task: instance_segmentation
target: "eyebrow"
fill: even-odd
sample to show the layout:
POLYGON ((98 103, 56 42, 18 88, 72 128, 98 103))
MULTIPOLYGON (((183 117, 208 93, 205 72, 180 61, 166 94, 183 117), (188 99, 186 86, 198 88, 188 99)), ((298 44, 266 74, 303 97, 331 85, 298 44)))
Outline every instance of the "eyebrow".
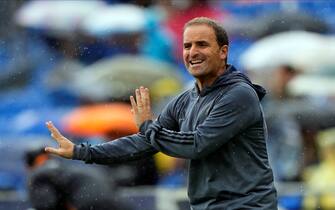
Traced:
MULTIPOLYGON (((197 44, 201 44, 208 43, 206 44, 210 43, 206 40, 199 40, 194 42, 197 44)), ((182 44, 186 45, 184 44, 189 44, 193 42, 191 41, 186 42, 188 41, 186 41, 182 44)))
POLYGON ((204 43, 208 44, 209 42, 205 40, 199 40, 201 41, 196 41, 197 44, 206 44, 204 43))

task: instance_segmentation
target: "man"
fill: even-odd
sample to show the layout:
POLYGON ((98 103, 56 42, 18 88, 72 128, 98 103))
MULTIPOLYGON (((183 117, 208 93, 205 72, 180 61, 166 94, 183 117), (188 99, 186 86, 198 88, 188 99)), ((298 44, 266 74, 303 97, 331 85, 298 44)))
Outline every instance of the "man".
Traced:
POLYGON ((272 210, 277 209, 276 192, 274 187, 272 171, 269 166, 266 148, 266 127, 260 102, 265 93, 264 89, 251 83, 247 77, 236 71, 234 67, 226 64, 228 51, 228 38, 225 30, 214 21, 204 17, 193 19, 186 23, 183 36, 183 54, 184 62, 190 74, 194 76, 196 80, 195 87, 182 93, 171 101, 153 122, 150 106, 149 90, 142 87, 135 91, 135 97, 130 97, 136 122, 140 127, 140 133, 135 135, 122 138, 106 144, 92 146, 88 145, 75 145, 59 133, 51 122, 47 122, 47 126, 51 132, 52 137, 60 144, 59 148, 46 147, 46 151, 68 158, 83 160, 87 163, 93 163, 105 164, 136 159, 147 156, 159 151, 171 156, 190 160, 189 167, 188 193, 192 210, 222 210, 261 209, 272 210))
MULTIPOLYGON (((275 180, 282 181, 296 181, 300 179, 304 161, 303 157, 311 157, 306 154, 302 155, 304 146, 307 147, 303 143, 303 136, 302 134, 303 128, 299 122, 295 117, 296 113, 292 107, 299 107, 299 111, 304 109, 300 106, 298 106, 299 101, 302 102, 303 98, 292 96, 289 92, 289 82, 297 76, 300 71, 289 65, 282 65, 269 70, 274 77, 269 85, 268 94, 265 100, 261 101, 266 115, 266 119, 268 130, 268 139, 267 143, 269 154, 269 160, 273 170, 275 180)), ((308 106, 308 102, 304 101, 304 106, 308 106)))

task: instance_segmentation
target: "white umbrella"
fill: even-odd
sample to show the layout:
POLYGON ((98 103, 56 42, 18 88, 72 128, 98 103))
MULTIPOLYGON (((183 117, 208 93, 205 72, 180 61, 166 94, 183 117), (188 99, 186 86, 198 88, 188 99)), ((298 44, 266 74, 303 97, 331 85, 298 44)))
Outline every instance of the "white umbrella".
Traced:
POLYGON ((43 29, 52 34, 61 36, 68 35, 72 33, 77 30, 79 25, 83 18, 93 12, 101 11, 107 5, 103 1, 95 0, 68 0, 46 1, 38 0, 40 1, 30 1, 26 3, 16 12, 15 17, 16 24, 26 27, 30 28, 43 29))
POLYGON ((250 71, 259 71, 273 69, 282 65, 290 65, 303 71, 308 72, 318 70, 324 66, 335 65, 335 42, 333 38, 315 33, 303 31, 292 31, 280 33, 266 37, 256 42, 240 56, 240 60, 243 67, 250 71))
POLYGON ((103 10, 99 12, 92 13, 82 22, 81 26, 81 30, 85 33, 93 36, 102 37, 114 34, 115 33, 134 33, 143 31, 145 27, 146 22, 146 18, 145 14, 144 9, 138 6, 129 4, 115 4, 107 7, 103 10))
POLYGON ((152 93, 159 92, 160 96, 171 94, 175 94, 182 86, 181 81, 178 75, 176 67, 168 63, 163 62, 151 59, 146 57, 133 55, 121 55, 115 57, 103 59, 87 67, 81 71, 76 73, 73 83, 72 82, 73 90, 76 92, 82 97, 97 101, 102 101, 113 98, 116 99, 128 97, 134 94, 135 89, 141 86, 151 88, 152 93), (156 91, 153 89, 160 89, 156 91))
POLYGON ((289 91, 291 95, 298 96, 335 96, 335 76, 333 75, 326 76, 326 75, 304 74, 296 77, 292 80, 290 82, 288 85, 288 91, 289 91))

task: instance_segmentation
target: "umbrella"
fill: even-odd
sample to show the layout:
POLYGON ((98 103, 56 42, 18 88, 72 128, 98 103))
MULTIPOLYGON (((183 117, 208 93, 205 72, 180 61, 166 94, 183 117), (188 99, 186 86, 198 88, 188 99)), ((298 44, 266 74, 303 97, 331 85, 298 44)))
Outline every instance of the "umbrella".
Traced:
POLYGON ((155 89, 159 89, 159 91, 151 90, 157 93, 161 93, 165 96, 174 94, 180 90, 181 84, 179 77, 176 71, 176 67, 170 64, 142 56, 130 55, 122 55, 109 58, 103 59, 91 65, 76 74, 73 84, 73 90, 78 93, 80 97, 86 98, 97 101, 112 99, 122 99, 127 98, 131 95, 133 95, 136 88, 143 86, 155 89))
POLYGON ((129 4, 115 4, 107 7, 103 10, 99 12, 92 13, 84 19, 80 26, 82 31, 87 34, 92 36, 103 37, 117 33, 134 33, 143 31, 145 29, 146 19, 144 9, 138 6, 129 4))
POLYGON ((253 22, 252 26, 257 28, 254 35, 256 38, 260 38, 268 36, 274 34, 287 31, 301 30, 306 31, 318 33, 327 33, 331 30, 327 23, 319 18, 305 13, 297 12, 276 12, 278 13, 268 14, 263 16, 257 19, 253 22))
POLYGON ((235 36, 249 37, 255 40, 257 40, 273 34, 290 31, 305 31, 324 34, 331 32, 330 26, 323 20, 317 17, 309 15, 305 13, 297 12, 276 12, 278 13, 268 14, 268 13, 260 15, 257 17, 253 18, 241 16, 238 17, 230 16, 225 17, 222 21, 227 31, 231 34, 235 36))
POLYGON ((292 98, 279 103, 279 105, 275 103, 271 104, 271 110, 269 109, 265 110, 265 113, 268 119, 284 116, 291 116, 300 124, 301 128, 308 129, 317 130, 326 129, 331 127, 335 127, 335 108, 332 101, 325 99, 320 101, 320 98, 300 97, 301 98, 295 97, 297 98, 292 98))
POLYGON ((107 136, 115 138, 124 136, 136 133, 138 129, 133 119, 131 111, 131 105, 124 103, 113 102, 115 103, 110 103, 98 104, 82 106, 76 108, 64 116, 62 122, 62 126, 65 131, 73 135, 85 137, 90 136, 107 136))
POLYGON ((43 79, 43 82, 46 88, 50 90, 66 90, 64 89, 70 90, 70 86, 71 82, 73 79, 75 72, 80 72, 83 67, 84 69, 84 65, 78 61, 74 59, 64 58, 57 63, 47 74, 43 79))
POLYGON ((325 97, 330 96, 335 96, 335 79, 334 75, 328 75, 330 76, 322 75, 308 74, 304 74, 298 76, 289 82, 288 86, 288 90, 292 96, 323 96, 325 97))
POLYGON ((15 20, 17 24, 24 27, 36 29, 40 29, 44 30, 50 34, 58 36, 68 36, 77 30, 79 25, 83 18, 93 12, 102 10, 106 5, 103 1, 95 0, 88 1, 66 0, 59 0, 57 1, 29 1, 24 4, 15 14, 15 20))
POLYGON ((305 72, 318 70, 325 66, 335 65, 334 52, 335 54, 335 43, 334 38, 316 33, 301 31, 291 31, 289 32, 284 32, 269 36, 259 40, 252 45, 241 55, 240 60, 241 63, 244 68, 251 71, 268 70, 284 65, 289 65, 305 72))

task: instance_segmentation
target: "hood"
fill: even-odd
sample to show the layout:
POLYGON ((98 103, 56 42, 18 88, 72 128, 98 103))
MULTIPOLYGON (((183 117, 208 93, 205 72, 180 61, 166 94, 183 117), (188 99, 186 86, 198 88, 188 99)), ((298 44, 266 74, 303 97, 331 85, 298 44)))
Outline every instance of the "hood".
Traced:
MULTIPOLYGON (((255 84, 252 83, 248 77, 239 71, 232 65, 227 65, 227 68, 224 74, 223 74, 214 82, 212 86, 206 87, 200 92, 200 96, 203 96, 212 91, 220 87, 227 86, 229 86, 238 82, 243 82, 247 84, 253 88, 256 92, 259 99, 260 101, 265 96, 266 92, 266 91, 262 86, 255 84)), ((197 90, 197 84, 195 90, 197 90)))

